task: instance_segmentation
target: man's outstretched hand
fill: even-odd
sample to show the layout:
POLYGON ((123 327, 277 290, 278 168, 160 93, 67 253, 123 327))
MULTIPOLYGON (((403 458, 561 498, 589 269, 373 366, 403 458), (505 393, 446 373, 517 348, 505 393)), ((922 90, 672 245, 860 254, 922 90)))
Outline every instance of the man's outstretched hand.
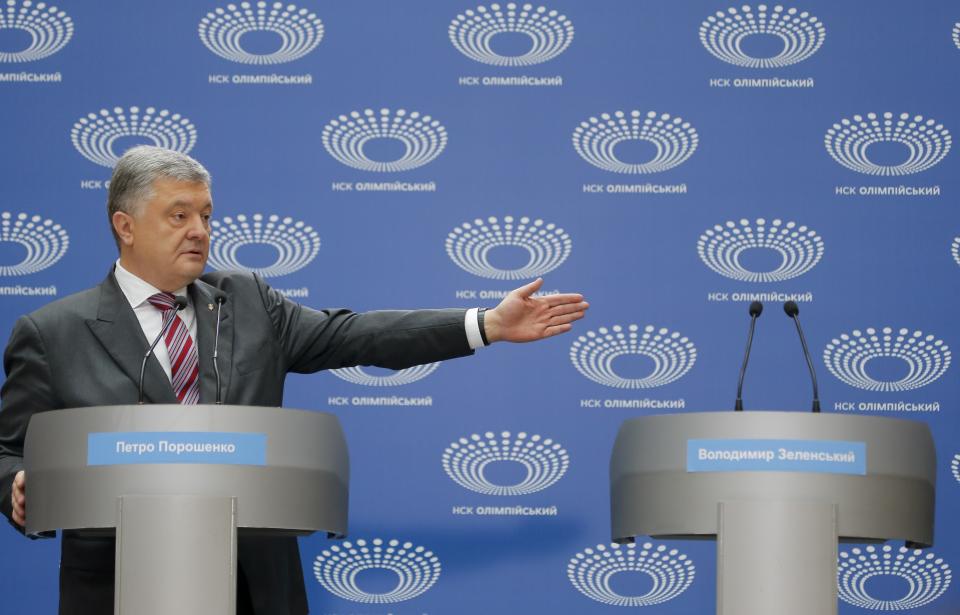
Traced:
POLYGON ((484 329, 489 342, 501 341, 526 342, 547 338, 570 330, 573 322, 583 317, 589 305, 580 294, 563 294, 540 297, 532 296, 543 286, 543 278, 538 279, 509 293, 496 308, 487 311, 484 315, 484 329))

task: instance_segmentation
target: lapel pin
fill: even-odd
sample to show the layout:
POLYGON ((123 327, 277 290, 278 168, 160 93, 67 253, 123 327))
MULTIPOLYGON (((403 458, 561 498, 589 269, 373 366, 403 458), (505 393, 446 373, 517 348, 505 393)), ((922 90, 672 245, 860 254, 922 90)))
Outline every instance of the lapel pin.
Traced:
POLYGON ((214 309, 214 305, 211 303, 212 304, 208 304, 208 310, 212 311, 214 309))

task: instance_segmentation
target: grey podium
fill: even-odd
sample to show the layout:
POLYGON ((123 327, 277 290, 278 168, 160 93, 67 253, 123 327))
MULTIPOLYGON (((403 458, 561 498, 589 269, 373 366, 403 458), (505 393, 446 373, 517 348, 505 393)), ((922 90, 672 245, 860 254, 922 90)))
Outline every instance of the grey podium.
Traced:
POLYGON ((617 435, 610 466, 612 533, 615 542, 632 542, 635 536, 717 538, 717 614, 722 615, 833 615, 837 613, 837 542, 873 542, 898 539, 921 548, 933 544, 936 459, 931 433, 924 423, 874 417, 788 412, 712 412, 642 417, 626 421, 617 435))
POLYGON ((347 449, 339 421, 331 414, 275 408, 219 405, 131 405, 71 409, 35 414, 26 435, 24 463, 29 482, 30 499, 26 531, 32 533, 61 529, 83 530, 92 534, 116 533, 117 551, 115 612, 122 615, 232 615, 235 611, 237 532, 306 535, 319 530, 338 536, 346 535, 349 470, 347 449))

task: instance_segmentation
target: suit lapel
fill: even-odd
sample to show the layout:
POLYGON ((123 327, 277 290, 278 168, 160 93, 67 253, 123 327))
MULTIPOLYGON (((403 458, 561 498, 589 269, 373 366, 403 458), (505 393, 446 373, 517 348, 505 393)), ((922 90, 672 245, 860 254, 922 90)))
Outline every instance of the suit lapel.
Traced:
MULTIPOLYGON (((100 286, 100 301, 96 320, 86 320, 87 325, 119 368, 130 377, 136 387, 139 382, 139 373, 145 352, 149 346, 136 315, 123 294, 111 272, 100 286)), ((169 380, 156 358, 152 355, 147 361, 144 377, 144 400, 152 403, 178 403, 169 380)))
MULTIPOLYGON (((216 399, 216 375, 213 362, 214 345, 216 336, 217 306, 214 300, 216 289, 203 281, 198 280, 188 287, 196 314, 197 330, 197 340, 200 380, 200 403, 214 403, 216 399)), ((232 320, 230 316, 233 310, 229 302, 224 302, 221 308, 220 328, 217 364, 221 375, 221 398, 225 403, 229 387, 232 362, 233 332, 232 320)))

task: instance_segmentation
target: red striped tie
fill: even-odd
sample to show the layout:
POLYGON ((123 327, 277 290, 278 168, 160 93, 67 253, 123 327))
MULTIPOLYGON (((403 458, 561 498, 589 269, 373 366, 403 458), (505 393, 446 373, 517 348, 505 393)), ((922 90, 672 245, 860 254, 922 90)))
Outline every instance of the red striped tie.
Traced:
POLYGON ((198 381, 199 371, 198 353, 185 323, 178 317, 173 293, 158 293, 148 298, 148 302, 158 309, 162 311, 164 325, 172 318, 173 322, 169 327, 165 337, 165 341, 171 366, 171 381, 175 394, 181 404, 197 404, 199 400, 199 385, 198 381))

